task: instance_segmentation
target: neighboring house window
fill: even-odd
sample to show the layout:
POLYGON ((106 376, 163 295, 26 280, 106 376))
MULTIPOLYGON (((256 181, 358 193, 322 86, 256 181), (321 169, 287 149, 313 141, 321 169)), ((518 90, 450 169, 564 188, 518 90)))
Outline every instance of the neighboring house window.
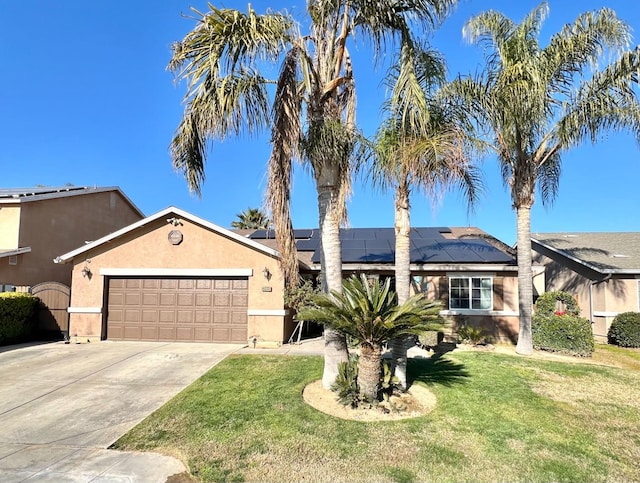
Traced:
POLYGON ((450 277, 449 282, 449 303, 450 309, 467 309, 488 310, 492 309, 492 277, 450 277))

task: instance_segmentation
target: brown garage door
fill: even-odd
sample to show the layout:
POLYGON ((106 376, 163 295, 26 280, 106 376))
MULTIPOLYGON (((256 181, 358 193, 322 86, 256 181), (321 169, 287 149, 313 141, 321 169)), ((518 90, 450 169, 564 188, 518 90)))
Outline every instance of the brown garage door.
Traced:
POLYGON ((107 338, 114 340, 183 341, 195 342, 247 342, 248 279, 244 278, 110 278, 108 286, 107 338))

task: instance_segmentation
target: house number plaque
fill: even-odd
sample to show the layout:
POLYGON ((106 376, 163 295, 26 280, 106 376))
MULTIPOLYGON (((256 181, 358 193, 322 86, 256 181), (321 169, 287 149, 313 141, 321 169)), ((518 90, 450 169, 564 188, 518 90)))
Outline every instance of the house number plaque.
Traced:
POLYGON ((180 244, 183 240, 183 234, 178 230, 171 230, 168 235, 168 239, 169 241, 172 245, 176 245, 180 244))

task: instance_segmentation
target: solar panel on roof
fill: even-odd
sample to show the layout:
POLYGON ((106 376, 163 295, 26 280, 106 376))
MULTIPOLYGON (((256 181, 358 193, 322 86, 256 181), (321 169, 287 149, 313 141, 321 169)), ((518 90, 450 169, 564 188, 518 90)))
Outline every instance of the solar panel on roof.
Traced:
POLYGON ((443 239, 442 233, 451 233, 451 230, 449 228, 441 227, 420 227, 418 228, 412 228, 411 233, 411 237, 414 238, 416 237, 428 239, 443 239))
POLYGON ((296 246, 297 250, 302 251, 314 251, 318 249, 320 245, 320 240, 316 238, 312 238, 310 239, 300 240, 296 241, 296 246))
POLYGON ((342 248, 346 249, 361 250, 363 253, 365 250, 365 240, 361 239, 347 239, 341 241, 342 248))

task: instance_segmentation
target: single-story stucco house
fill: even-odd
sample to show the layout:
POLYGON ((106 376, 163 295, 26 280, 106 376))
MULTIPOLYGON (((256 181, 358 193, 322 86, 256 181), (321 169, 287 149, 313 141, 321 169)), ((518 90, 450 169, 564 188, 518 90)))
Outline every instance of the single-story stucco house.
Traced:
POLYGON ((640 232, 587 232, 583 233, 532 233, 533 261, 544 266, 545 291, 563 290, 573 295, 581 308, 581 315, 591 320, 595 338, 606 341, 607 332, 615 316, 620 313, 630 311, 640 311, 640 232))
MULTIPOLYGON (((226 229, 174 207, 170 207, 58 257, 56 262, 73 264, 69 336, 78 341, 108 339, 198 341, 280 344, 287 341, 295 328, 292 315, 284 303, 284 282, 279 269, 279 258, 272 232, 267 230, 235 231, 226 229)), ((517 269, 514 252, 511 248, 477 228, 414 228, 412 232, 411 266, 414 290, 426 292, 429 297, 441 299, 445 305, 442 314, 457 322, 479 325, 496 338, 515 340, 518 330, 517 287, 517 269)), ((393 228, 341 229, 343 268, 345 276, 362 272, 379 277, 394 276, 393 228)), ((318 229, 295 230, 301 275, 312 278, 320 273, 318 229)))

